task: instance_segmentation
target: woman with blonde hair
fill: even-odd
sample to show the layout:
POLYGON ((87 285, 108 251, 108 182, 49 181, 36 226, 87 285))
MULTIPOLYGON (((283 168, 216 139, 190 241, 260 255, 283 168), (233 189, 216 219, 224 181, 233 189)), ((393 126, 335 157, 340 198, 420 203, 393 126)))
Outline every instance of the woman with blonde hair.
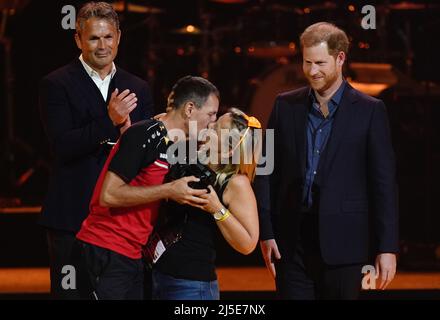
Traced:
MULTIPOLYGON (((201 197, 206 200, 204 205, 197 207, 178 205, 185 216, 184 223, 179 239, 165 250, 153 267, 153 299, 176 300, 219 300, 219 292, 215 267, 215 236, 218 229, 226 241, 237 251, 246 255, 251 253, 255 248, 259 238, 258 215, 256 200, 251 184, 255 176, 257 162, 261 151, 260 135, 254 133, 256 129, 261 129, 261 125, 256 118, 248 116, 238 109, 232 108, 227 113, 220 117, 212 128, 210 136, 209 161, 206 166, 215 173, 215 184, 208 186, 210 192, 201 197)), ((206 152, 206 144, 199 152, 206 152)))

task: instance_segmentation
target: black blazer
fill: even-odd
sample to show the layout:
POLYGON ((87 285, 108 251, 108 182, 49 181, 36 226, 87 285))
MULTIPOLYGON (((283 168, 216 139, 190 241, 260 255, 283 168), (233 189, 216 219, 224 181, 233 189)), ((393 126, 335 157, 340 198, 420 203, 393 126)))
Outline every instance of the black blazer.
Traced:
MULTIPOLYGON (((347 84, 335 117, 330 138, 320 160, 313 190, 314 203, 318 203, 320 244, 323 260, 330 265, 368 262, 369 249, 374 249, 374 253, 398 252, 398 223, 397 196, 395 174, 395 162, 386 110, 383 102, 359 92, 347 84), (375 247, 371 248, 370 243, 374 243, 375 247)), ((310 102, 309 98, 310 88, 306 87, 281 94, 277 98, 268 123, 268 129, 274 129, 275 138, 274 155, 274 172, 268 176, 256 176, 255 187, 259 207, 261 240, 275 238, 283 258, 290 258, 297 239, 299 228, 299 212, 302 200, 302 191, 306 167, 306 137, 307 119, 310 102)))
MULTIPOLYGON (((43 125, 47 134, 53 156, 53 165, 47 195, 42 209, 41 224, 47 227, 59 230, 77 232, 89 211, 89 204, 95 184, 109 151, 110 147, 105 143, 107 140, 115 142, 119 136, 119 130, 114 127, 107 113, 107 103, 103 98, 99 90, 84 68, 79 59, 75 59, 73 62, 47 75, 40 83, 40 108, 43 125)), ((130 114, 132 123, 151 117, 153 113, 153 103, 150 91, 146 82, 132 75, 118 67, 109 87, 108 100, 114 88, 118 88, 120 93, 127 88, 136 93, 138 99, 137 106, 130 114)))

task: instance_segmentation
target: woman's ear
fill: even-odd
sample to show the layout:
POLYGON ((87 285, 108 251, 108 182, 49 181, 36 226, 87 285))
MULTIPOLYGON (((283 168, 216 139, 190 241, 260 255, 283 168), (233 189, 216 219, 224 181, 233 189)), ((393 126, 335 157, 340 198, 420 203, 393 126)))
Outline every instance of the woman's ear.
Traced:
POLYGON ((232 150, 226 151, 222 149, 220 153, 221 158, 224 159, 229 159, 232 155, 232 150))
POLYGON ((221 157, 224 159, 228 159, 232 158, 232 156, 234 152, 234 150, 229 146, 223 146, 223 148, 221 150, 221 157))

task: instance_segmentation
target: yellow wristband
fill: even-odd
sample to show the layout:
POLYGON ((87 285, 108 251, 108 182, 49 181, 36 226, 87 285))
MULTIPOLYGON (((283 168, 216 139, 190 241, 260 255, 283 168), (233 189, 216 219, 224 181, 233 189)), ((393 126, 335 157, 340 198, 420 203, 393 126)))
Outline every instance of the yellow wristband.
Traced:
POLYGON ((219 219, 217 221, 221 222, 226 220, 231 214, 229 210, 227 209, 226 208, 226 213, 219 219))
POLYGON ((216 221, 223 221, 227 219, 230 214, 231 214, 229 210, 223 207, 219 210, 220 211, 214 213, 213 216, 216 221))

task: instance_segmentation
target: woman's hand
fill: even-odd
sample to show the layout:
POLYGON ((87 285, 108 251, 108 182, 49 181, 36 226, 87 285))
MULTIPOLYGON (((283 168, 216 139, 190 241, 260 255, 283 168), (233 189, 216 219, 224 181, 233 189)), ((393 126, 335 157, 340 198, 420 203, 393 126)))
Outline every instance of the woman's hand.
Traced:
POLYGON ((219 199, 214 189, 210 184, 208 188, 210 192, 202 195, 198 197, 203 199, 208 200, 208 203, 202 206, 198 206, 199 208, 212 214, 213 214, 221 210, 224 206, 219 199))

